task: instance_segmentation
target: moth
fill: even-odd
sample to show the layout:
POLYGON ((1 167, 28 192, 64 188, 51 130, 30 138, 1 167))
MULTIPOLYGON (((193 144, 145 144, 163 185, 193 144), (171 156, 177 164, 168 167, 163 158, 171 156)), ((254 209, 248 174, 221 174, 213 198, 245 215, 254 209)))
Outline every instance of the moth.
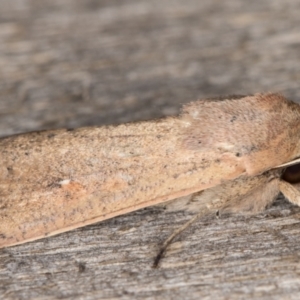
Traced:
POLYGON ((300 106, 278 94, 268 93, 218 99, 199 100, 184 106, 179 116, 157 120, 111 126, 82 128, 71 130, 67 129, 37 132, 16 135, 0 139, 0 247, 6 247, 31 241, 60 233, 150 206, 167 203, 171 207, 185 207, 201 215, 212 212, 229 212, 258 213, 273 201, 281 191, 290 202, 300 205, 300 193, 297 184, 300 180, 298 161, 300 157, 300 106))

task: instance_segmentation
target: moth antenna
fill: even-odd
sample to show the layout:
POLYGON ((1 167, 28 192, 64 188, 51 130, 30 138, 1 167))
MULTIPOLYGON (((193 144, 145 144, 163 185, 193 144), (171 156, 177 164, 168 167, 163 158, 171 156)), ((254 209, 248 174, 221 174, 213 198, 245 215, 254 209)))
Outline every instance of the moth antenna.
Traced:
POLYGON ((197 214, 191 219, 176 230, 165 240, 159 252, 155 258, 153 265, 153 268, 157 268, 159 265, 162 258, 163 258, 166 251, 169 246, 177 236, 178 236, 185 230, 193 223, 199 218, 205 215, 207 215, 207 211, 201 212, 197 214))
POLYGON ((277 166, 272 169, 275 169, 285 167, 294 166, 292 165, 299 164, 300 160, 300 158, 296 158, 298 159, 295 159, 291 161, 277 166))

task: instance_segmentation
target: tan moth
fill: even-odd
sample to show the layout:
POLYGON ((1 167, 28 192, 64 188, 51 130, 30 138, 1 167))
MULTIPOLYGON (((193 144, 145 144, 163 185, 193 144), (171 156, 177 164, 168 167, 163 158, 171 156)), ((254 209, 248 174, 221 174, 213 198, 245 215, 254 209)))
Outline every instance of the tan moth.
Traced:
POLYGON ((73 130, 56 130, 21 134, 0 139, 0 247, 6 247, 53 235, 120 215, 145 207, 167 202, 176 207, 184 206, 200 215, 210 212, 222 211, 258 213, 274 200, 280 191, 293 203, 300 205, 300 193, 296 186, 300 179, 297 165, 292 166, 300 156, 300 105, 286 99, 280 95, 270 93, 251 96, 225 98, 220 100, 199 100, 186 105, 179 116, 160 120, 112 126, 81 128, 73 130))

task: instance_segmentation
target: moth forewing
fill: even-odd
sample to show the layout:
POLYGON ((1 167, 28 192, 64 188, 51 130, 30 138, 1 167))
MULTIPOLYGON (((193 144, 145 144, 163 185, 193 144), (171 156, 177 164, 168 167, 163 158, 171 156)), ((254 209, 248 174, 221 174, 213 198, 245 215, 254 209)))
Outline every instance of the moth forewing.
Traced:
POLYGON ((187 125, 179 119, 167 119, 157 122, 148 122, 100 128, 84 128, 71 131, 63 130, 26 134, 10 137, 0 140, 0 165, 2 169, 0 184, 1 195, 0 226, 0 247, 17 244, 55 234, 106 219, 135 210, 196 192, 218 184, 226 178, 229 180, 235 178, 244 172, 243 161, 230 154, 223 161, 217 152, 206 153, 189 150, 181 146, 182 133, 187 125))
POLYGON ((300 106, 276 94, 258 94, 253 96, 216 101, 200 100, 186 106, 179 117, 160 120, 114 126, 49 131, 25 134, 0 139, 0 247, 9 246, 55 234, 100 221, 135 210, 167 201, 201 191, 198 209, 229 207, 252 209, 250 204, 254 197, 258 203, 253 210, 257 211, 272 199, 277 189, 264 187, 275 185, 277 171, 271 171, 270 176, 264 172, 300 156, 299 129, 300 106), (226 191, 225 198, 220 195, 226 191), (275 178, 270 180, 272 173, 275 178))

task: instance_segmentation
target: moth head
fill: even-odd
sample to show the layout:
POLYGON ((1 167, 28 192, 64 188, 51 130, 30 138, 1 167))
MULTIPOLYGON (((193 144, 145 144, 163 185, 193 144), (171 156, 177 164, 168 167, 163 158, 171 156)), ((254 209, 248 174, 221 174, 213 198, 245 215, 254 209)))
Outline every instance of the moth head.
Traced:
POLYGON ((295 163, 297 164, 291 165, 289 166, 284 169, 281 177, 282 179, 279 183, 279 189, 286 199, 288 199, 290 202, 299 206, 300 202, 299 200, 300 196, 300 163, 295 163))
POLYGON ((282 179, 285 181, 294 185, 296 185, 300 183, 300 163, 290 166, 288 166, 284 171, 282 175, 282 179))

